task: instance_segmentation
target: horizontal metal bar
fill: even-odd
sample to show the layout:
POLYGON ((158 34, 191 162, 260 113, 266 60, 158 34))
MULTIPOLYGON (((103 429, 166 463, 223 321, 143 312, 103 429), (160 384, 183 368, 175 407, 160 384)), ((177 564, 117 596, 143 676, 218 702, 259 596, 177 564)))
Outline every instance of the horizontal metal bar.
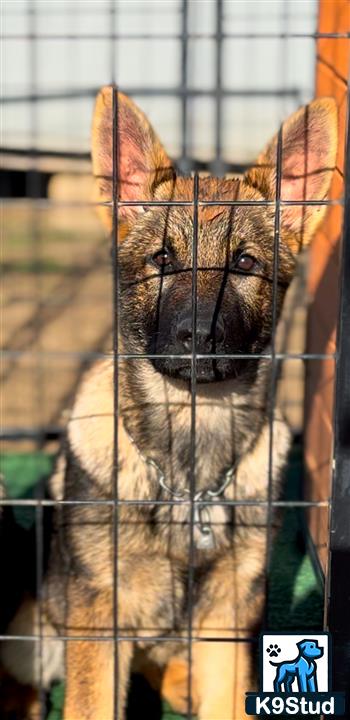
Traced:
MULTIPOLYGON (((327 500, 322 501, 280 500, 276 501, 262 500, 210 500, 197 500, 196 505, 205 507, 209 506, 246 507, 279 507, 283 508, 310 507, 329 507, 331 501, 327 500)), ((14 498, 5 498, 0 500, 0 506, 22 507, 35 507, 39 504, 46 507, 61 506, 97 506, 114 507, 116 501, 112 500, 100 500, 96 499, 86 500, 60 500, 54 499, 14 498)), ((187 500, 126 500, 118 499, 117 504, 121 506, 150 507, 158 506, 169 507, 181 505, 182 506, 191 506, 191 499, 187 500)), ((183 521, 171 521, 171 525, 183 525, 183 521)), ((169 524, 167 520, 163 522, 169 524)), ((211 525, 215 525, 214 521, 211 525)))
MULTIPOLYGON (((266 206, 276 206, 276 200, 219 200, 199 200, 197 205, 204 207, 212 207, 266 206)), ((166 206, 164 207, 179 206, 193 206, 193 201, 141 201, 118 201, 118 207, 157 207, 166 206)), ((343 200, 285 200, 281 199, 277 202, 283 206, 328 206, 344 204, 343 200)), ((113 201, 109 201, 101 204, 108 207, 113 205, 113 201)))
POLYGON ((12 441, 24 439, 43 440, 47 441, 59 439, 65 430, 61 427, 57 426, 49 426, 37 429, 29 428, 2 428, 0 432, 0 440, 12 441))
MULTIPOLYGON (((2 40, 9 41, 31 41, 60 40, 73 41, 98 40, 102 41, 109 40, 183 40, 217 40, 217 35, 213 33, 206 33, 190 32, 188 33, 113 33, 108 34, 104 33, 99 34, 95 33, 80 34, 76 33, 56 34, 27 34, 11 33, 2 36, 2 40)), ((225 40, 238 39, 236 40, 285 39, 345 39, 349 38, 349 33, 344 32, 340 33, 335 32, 323 33, 282 32, 278 33, 269 32, 261 33, 252 32, 248 33, 237 33, 222 33, 221 38, 225 40)))
MULTIPOLYGON (((0 100, 0 104, 32 103, 74 99, 93 98, 98 94, 100 87, 80 89, 77 88, 65 91, 57 91, 42 93, 33 93, 22 95, 3 95, 0 100)), ((123 87, 123 92, 131 96, 148 97, 185 97, 189 98, 208 97, 217 98, 217 89, 203 89, 175 86, 173 88, 169 87, 160 87, 156 88, 148 87, 123 87)), ((220 94, 222 98, 237 97, 289 97, 300 98, 300 91, 296 86, 288 89, 282 88, 228 89, 221 89, 220 94)))
POLYGON ((39 158, 46 157, 44 158, 50 157, 67 159, 88 160, 90 161, 91 155, 89 151, 61 151, 52 149, 46 150, 21 148, 10 146, 0 146, 0 154, 30 157, 34 156, 39 158))
MULTIPOLYGON (((279 360, 297 359, 298 360, 321 360, 336 359, 337 353, 312 353, 266 352, 264 353, 208 353, 206 354, 196 353, 196 359, 203 359, 213 360, 222 359, 235 359, 239 360, 262 359, 271 359, 275 358, 279 360)), ((65 358, 90 359, 111 359, 111 355, 106 353, 65 351, 25 350, 18 350, 4 349, 1 354, 5 358, 15 358, 24 356, 29 357, 65 358)), ((116 356, 119 360, 156 359, 192 359, 192 353, 171 354, 143 353, 126 353, 118 352, 116 356)))
MULTIPOLYGON (((113 207, 113 201, 100 202, 84 201, 85 202, 73 201, 75 202, 53 200, 48 198, 38 198, 34 197, 22 198, 3 197, 1 202, 11 205, 30 203, 36 207, 72 208, 101 207, 113 207)), ((274 200, 224 200, 208 201, 203 200, 198 203, 200 207, 260 207, 273 207, 277 205, 274 200)), ((142 200, 138 201, 119 201, 115 203, 120 207, 193 207, 193 201, 177 201, 173 200, 165 201, 157 201, 142 200)), ((281 200, 279 202, 281 206, 343 206, 344 202, 343 198, 335 200, 307 200, 301 201, 281 200)))
MULTIPOLYGON (((106 359, 112 357, 107 353, 91 351, 65 351, 59 350, 55 351, 41 350, 15 350, 4 348, 0 353, 3 359, 16 359, 22 357, 45 358, 73 359, 85 361, 86 360, 93 360, 106 359)), ((68 302, 63 300, 59 305, 67 306, 68 302)), ((19 300, 18 302, 23 302, 23 300, 19 300)), ((89 302, 91 303, 91 297, 89 302)))
MULTIPOLYGON (((189 642, 187 637, 176 636, 172 634, 159 636, 157 635, 121 635, 106 635, 100 636, 78 635, 74 636, 66 635, 61 635, 57 636, 40 634, 41 635, 0 635, 0 641, 17 641, 39 642, 45 640, 55 642, 85 641, 94 642, 102 642, 111 641, 118 642, 126 640, 137 643, 140 642, 177 642, 183 644, 189 642)), ((230 638, 219 636, 213 637, 192 636, 192 640, 199 642, 213 642, 258 643, 258 637, 253 637, 239 638, 234 636, 230 638)), ((244 632, 244 629, 240 628, 232 632, 244 632)))
MULTIPOLYGON (((12 146, 0 146, 0 155, 13 155, 21 157, 40 159, 57 158, 71 160, 90 161, 92 155, 87 151, 61 151, 53 149, 37 149, 29 151, 25 148, 20 148, 12 146)), ((197 159, 192 157, 186 157, 186 168, 192 170, 208 170, 212 162, 211 160, 206 161, 197 159)), ((229 162, 221 160, 222 172, 227 173, 234 173, 242 174, 247 168, 247 164, 229 162)), ((173 158, 175 166, 181 167, 182 158, 173 158)), ((41 172, 48 172, 44 170, 38 170, 41 172)), ((27 172, 31 170, 28 168, 27 172)))

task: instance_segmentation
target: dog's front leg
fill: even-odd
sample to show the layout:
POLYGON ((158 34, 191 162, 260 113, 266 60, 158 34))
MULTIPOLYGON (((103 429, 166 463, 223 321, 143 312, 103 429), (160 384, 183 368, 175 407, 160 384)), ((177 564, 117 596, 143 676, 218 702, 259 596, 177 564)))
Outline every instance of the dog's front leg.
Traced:
POLYGON ((308 692, 309 690, 308 684, 308 680, 306 676, 307 675, 302 672, 300 672, 298 678, 298 686, 299 692, 308 692))
POLYGON ((316 692, 318 691, 317 684, 315 681, 315 677, 313 676, 312 676, 308 678, 308 681, 307 686, 308 684, 307 691, 310 692, 316 692))
POLYGON ((113 606, 111 594, 99 593, 90 597, 81 590, 78 594, 78 588, 74 586, 68 590, 67 606, 66 632, 72 639, 66 641, 66 690, 63 719, 70 720, 123 720, 128 688, 130 667, 132 656, 132 642, 121 641, 116 644, 113 638, 113 606))
MULTIPOLYGON (((251 660, 249 643, 244 640, 242 635, 236 642, 229 642, 233 635, 219 628, 216 630, 201 632, 202 637, 208 638, 208 642, 198 643, 193 649, 194 677, 197 692, 200 699, 198 716, 200 720, 242 720, 246 717, 245 712, 245 694, 248 689, 252 691, 251 674, 251 660), (222 638, 219 642, 212 642, 213 637, 222 638)), ((210 618, 213 624, 217 624, 214 615, 210 618)))
MULTIPOLYGON (((118 582, 117 591, 118 607, 117 618, 119 635, 127 639, 117 641, 118 655, 115 663, 115 650, 113 614, 113 591, 87 591, 85 586, 80 587, 77 580, 72 579, 67 595, 67 614, 65 631, 73 638, 67 641, 66 658, 67 688, 63 720, 124 720, 132 654, 133 642, 127 638, 137 636, 141 645, 145 641, 141 638, 167 633, 173 631, 183 603, 183 584, 179 570, 171 565, 169 560, 158 555, 140 556, 129 556, 125 553, 118 561, 118 582), (116 712, 114 706, 114 697, 117 703, 116 712)), ((112 574, 109 586, 113 587, 112 574)))
POLYGON ((119 642, 117 648, 112 641, 94 641, 67 641, 66 662, 66 696, 64 708, 64 720, 114 720, 115 716, 119 720, 123 720, 128 686, 129 670, 132 651, 131 643, 126 642, 119 642), (115 666, 114 652, 118 653, 118 659, 115 666), (115 715, 114 710, 115 706, 119 709, 115 715), (117 671, 113 672, 116 665, 117 671))
POLYGON ((264 595, 263 572, 266 543, 264 531, 255 529, 253 537, 241 544, 218 561, 215 566, 202 590, 195 621, 194 634, 198 634, 203 640, 193 645, 193 676, 199 698, 198 720, 241 720, 246 717, 245 710, 245 692, 254 689, 252 677, 251 643, 249 639, 255 631, 262 614, 264 595))

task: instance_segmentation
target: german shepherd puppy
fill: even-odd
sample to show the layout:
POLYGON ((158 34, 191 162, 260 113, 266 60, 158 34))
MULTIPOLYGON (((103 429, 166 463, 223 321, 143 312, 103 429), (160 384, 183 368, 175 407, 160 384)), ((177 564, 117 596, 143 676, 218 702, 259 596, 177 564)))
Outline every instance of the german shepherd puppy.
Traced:
MULTIPOLYGON (((263 612, 268 526, 276 520, 269 514, 267 501, 279 498, 281 474, 290 444, 290 431, 270 400, 273 378, 270 354, 272 345, 274 251, 276 231, 275 200, 280 192, 278 276, 276 280, 276 318, 280 313, 285 293, 295 271, 297 253, 309 243, 324 214, 325 207, 316 203, 327 198, 336 156, 337 124, 335 103, 330 99, 317 100, 296 112, 283 126, 279 189, 276 180, 278 139, 276 135, 242 179, 199 178, 198 205, 194 206, 194 178, 179 177, 146 117, 128 97, 105 86, 97 97, 93 124, 92 163, 104 224, 118 234, 118 349, 121 356, 115 369, 111 358, 97 362, 84 377, 68 425, 66 445, 52 483, 57 498, 86 501, 84 505, 67 504, 56 509, 57 533, 44 595, 46 634, 68 636, 65 646, 66 695, 63 720, 109 720, 124 719, 131 666, 140 650, 148 662, 164 668, 163 692, 177 710, 187 712, 188 630, 192 626, 192 708, 201 720, 240 720, 245 717, 245 692, 252 689, 250 639, 255 634, 263 612), (113 112, 118 125, 117 157, 113 158, 113 112), (119 199, 118 231, 112 219, 112 200, 119 199), (196 373, 195 422, 191 389, 191 369, 196 373), (113 161, 118 162, 118 198, 114 198, 113 161), (271 459, 269 420, 273 419, 273 450, 271 459), (314 202, 308 206, 292 203, 306 200, 314 202), (113 503, 116 483, 119 506, 113 503), (117 442, 118 464, 112 447, 117 442), (195 503, 189 503, 191 486, 195 503), (115 382, 119 388, 116 408, 115 382), (194 236, 198 239, 194 258, 194 236), (191 304, 196 293, 196 310, 191 304)), ((57 675, 57 640, 44 642, 42 670, 46 684, 57 675)), ((7 667, 19 666, 10 642, 4 647, 3 658, 7 667)), ((19 615, 10 629, 15 633, 21 622, 19 615)))

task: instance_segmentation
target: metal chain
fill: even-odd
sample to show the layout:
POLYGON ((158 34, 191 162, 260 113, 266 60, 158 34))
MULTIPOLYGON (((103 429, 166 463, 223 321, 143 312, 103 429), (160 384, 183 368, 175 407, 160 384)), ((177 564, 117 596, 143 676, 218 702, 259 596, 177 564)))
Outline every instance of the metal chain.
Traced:
MULTIPOLYGON (((212 498, 216 498, 223 494, 233 478, 236 472, 237 462, 225 472, 223 483, 215 491, 209 487, 196 493, 193 499, 195 507, 195 522, 203 536, 212 533, 210 525, 210 515, 208 507, 212 498), (205 504, 198 507, 197 503, 204 501, 207 495, 209 500, 208 505, 205 504), (207 521, 203 521, 203 514, 207 514, 207 521)), ((143 455, 127 427, 124 418, 123 423, 125 431, 144 463, 153 467, 156 471, 158 475, 157 481, 160 487, 174 498, 180 502, 184 501, 186 497, 190 495, 190 491, 187 487, 181 491, 177 491, 170 487, 166 482, 164 473, 156 461, 143 455)))

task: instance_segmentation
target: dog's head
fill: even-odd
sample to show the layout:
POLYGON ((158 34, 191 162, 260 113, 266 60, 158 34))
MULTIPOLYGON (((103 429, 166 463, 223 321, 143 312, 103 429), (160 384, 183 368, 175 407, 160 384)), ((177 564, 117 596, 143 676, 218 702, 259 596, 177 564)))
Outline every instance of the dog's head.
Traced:
MULTIPOLYGON (((292 203, 280 206, 280 233, 276 309, 279 314, 285 292, 294 272, 296 255, 310 240, 324 215, 325 207, 316 203, 326 198, 335 162, 337 140, 335 103, 329 99, 317 100, 295 113, 283 126, 281 136, 282 152, 279 194, 276 185, 278 140, 276 135, 259 157, 255 165, 240 179, 200 178, 198 190, 198 206, 194 207, 194 179, 176 176, 175 169, 145 116, 127 96, 114 93, 110 86, 102 89, 97 99, 94 116, 92 156, 99 201, 112 203, 115 190, 122 202, 140 202, 140 206, 124 205, 118 207, 118 248, 120 295, 120 326, 124 351, 132 353, 148 353, 164 356, 152 361, 158 372, 188 380, 191 372, 191 359, 171 356, 190 355, 193 347, 193 294, 197 298, 195 344, 197 355, 223 355, 260 353, 270 341, 272 325, 274 257, 276 227, 274 202, 277 196, 292 203), (242 201, 242 205, 222 206, 221 201, 242 201), (304 200, 312 202, 310 206, 292 204, 304 200), (143 204, 149 201, 163 203, 150 207, 143 204), (193 262, 196 266, 196 280, 193 288, 193 262), (118 132, 113 134, 113 111, 118 132), (166 207, 166 201, 185 203, 166 207), (115 171, 113 183, 113 151, 115 171)), ((206 382, 239 376, 250 366, 246 361, 221 357, 216 359, 204 358, 197 360, 197 381, 206 382)), ((105 225, 112 230, 112 207, 99 208, 105 225)))
POLYGON ((322 657, 324 652, 323 648, 320 648, 317 640, 304 640, 296 644, 299 649, 300 653, 303 657, 309 659, 314 659, 322 657))

